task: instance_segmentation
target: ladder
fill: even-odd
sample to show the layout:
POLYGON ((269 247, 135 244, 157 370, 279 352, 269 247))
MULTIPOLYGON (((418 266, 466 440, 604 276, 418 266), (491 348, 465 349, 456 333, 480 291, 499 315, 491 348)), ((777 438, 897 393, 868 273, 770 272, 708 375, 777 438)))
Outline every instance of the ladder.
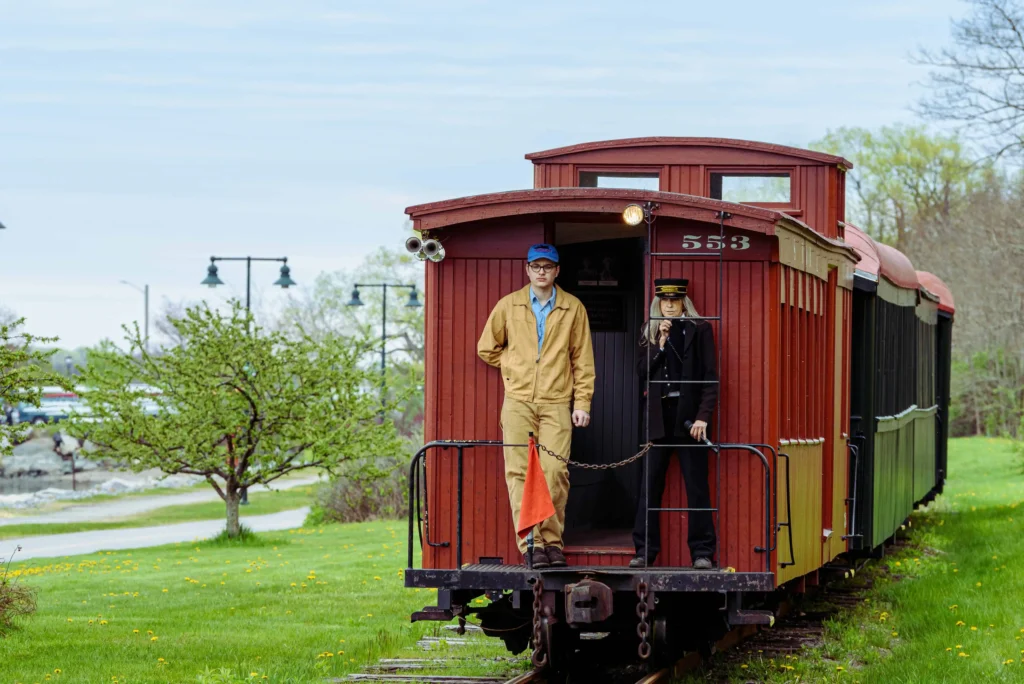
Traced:
POLYGON ((716 380, 651 380, 651 355, 647 353, 646 392, 647 409, 644 416, 644 443, 650 443, 650 402, 661 401, 661 386, 697 385, 714 384, 718 386, 713 424, 714 436, 711 447, 701 443, 679 444, 661 444, 656 447, 670 450, 683 449, 711 449, 715 457, 715 491, 711 507, 704 508, 686 507, 650 507, 650 460, 645 458, 642 474, 644 491, 643 502, 645 509, 644 550, 649 549, 650 514, 658 515, 662 512, 692 513, 697 512, 709 512, 712 516, 715 532, 715 547, 714 560, 720 563, 719 504, 721 500, 721 388, 720 377, 722 365, 723 333, 724 257, 725 244, 724 221, 732 215, 724 211, 718 211, 718 248, 704 251, 656 252, 654 226, 659 204, 649 201, 642 205, 647 230, 645 295, 645 306, 653 300, 654 267, 656 258, 700 258, 717 257, 717 315, 693 317, 685 315, 677 318, 659 316, 651 316, 645 320, 642 328, 645 340, 650 344, 649 332, 652 321, 675 320, 706 321, 717 325, 716 346, 716 380), (652 386, 660 391, 652 393, 652 386))

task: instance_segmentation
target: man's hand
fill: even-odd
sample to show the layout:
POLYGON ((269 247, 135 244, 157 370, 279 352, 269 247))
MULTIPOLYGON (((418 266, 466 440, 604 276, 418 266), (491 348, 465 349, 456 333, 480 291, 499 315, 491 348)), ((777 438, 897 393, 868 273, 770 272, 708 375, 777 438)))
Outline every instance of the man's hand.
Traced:
POLYGON ((589 425, 590 419, 590 415, 585 411, 577 409, 572 412, 572 422, 575 427, 585 427, 589 425))
POLYGON ((700 441, 706 439, 706 430, 707 424, 705 421, 695 420, 690 430, 690 436, 695 440, 700 441))

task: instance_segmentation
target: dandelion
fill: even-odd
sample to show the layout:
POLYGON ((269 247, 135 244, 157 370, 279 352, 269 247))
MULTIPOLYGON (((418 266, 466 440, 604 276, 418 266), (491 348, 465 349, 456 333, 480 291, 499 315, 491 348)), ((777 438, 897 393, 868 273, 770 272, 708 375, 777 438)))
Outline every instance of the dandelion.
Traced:
POLYGON ((953 650, 952 647, 948 647, 944 650, 946 650, 946 652, 951 652, 953 650))
POLYGON ((137 629, 133 629, 133 634, 139 634, 140 632, 141 631, 137 629))
POLYGON ((976 587, 981 587, 982 585, 982 583, 980 581, 976 583, 976 587))
POLYGON ((894 637, 898 637, 898 632, 894 631, 890 634, 894 637))
POLYGON ((971 626, 970 629, 972 631, 977 631, 978 628, 975 626, 971 626))
POLYGON ((961 626, 965 626, 966 623, 964 621, 960 620, 959 619, 956 623, 956 626, 961 627, 961 626))
POLYGON ((152 636, 151 638, 151 642, 155 642, 157 641, 159 637, 157 636, 152 636))
POLYGON ((837 665, 836 670, 840 672, 845 670, 846 669, 842 666, 838 666, 837 665))
POLYGON ((60 668, 56 668, 54 671, 54 673, 58 675, 62 674, 62 670, 60 668))
POLYGON ((748 669, 748 665, 744 664, 740 665, 741 669, 748 669))

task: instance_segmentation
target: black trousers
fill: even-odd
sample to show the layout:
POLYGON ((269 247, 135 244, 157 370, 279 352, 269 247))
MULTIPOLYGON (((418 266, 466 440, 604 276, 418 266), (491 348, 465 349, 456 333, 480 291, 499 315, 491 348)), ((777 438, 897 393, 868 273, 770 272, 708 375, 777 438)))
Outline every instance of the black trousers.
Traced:
MULTIPOLYGON (((633 534, 633 540, 637 555, 653 559, 660 553, 660 514, 656 512, 647 513, 648 508, 660 508, 665 485, 666 476, 673 452, 678 456, 687 496, 687 508, 711 508, 708 460, 707 448, 692 447, 673 449, 655 446, 645 458, 644 477, 648 482, 642 481, 633 534), (647 528, 647 549, 644 548, 645 536, 645 521, 647 528)), ((691 558, 714 558, 716 539, 712 511, 688 511, 688 542, 691 558)), ((671 430, 665 430, 668 435, 654 444, 697 444, 689 435, 671 436, 671 430)), ((674 410, 666 413, 666 423, 675 414, 674 410)), ((676 408, 665 401, 665 409, 676 408)))

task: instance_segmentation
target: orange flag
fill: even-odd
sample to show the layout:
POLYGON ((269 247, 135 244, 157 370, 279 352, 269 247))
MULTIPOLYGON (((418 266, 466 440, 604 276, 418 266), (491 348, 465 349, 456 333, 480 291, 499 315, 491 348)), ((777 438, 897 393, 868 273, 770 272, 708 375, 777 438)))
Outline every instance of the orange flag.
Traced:
POLYGON ((519 517, 517 524, 517 533, 520 538, 526 538, 534 526, 554 515, 555 510, 551 497, 542 469, 538 451, 532 434, 529 439, 528 463, 519 517))

